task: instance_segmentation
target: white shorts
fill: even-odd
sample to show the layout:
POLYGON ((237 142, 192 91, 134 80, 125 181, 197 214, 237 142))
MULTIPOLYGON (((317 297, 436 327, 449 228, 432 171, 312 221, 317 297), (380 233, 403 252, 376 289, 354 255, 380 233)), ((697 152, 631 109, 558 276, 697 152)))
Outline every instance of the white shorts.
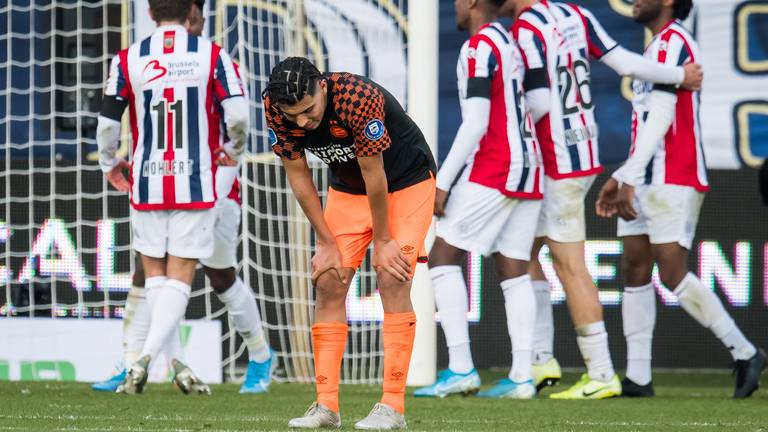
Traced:
POLYGON ((218 200, 214 209, 215 213, 213 252, 211 256, 200 260, 201 264, 207 267, 215 269, 225 269, 237 266, 237 252, 240 240, 239 235, 239 231, 241 216, 241 209, 237 202, 228 198, 224 198, 218 200))
POLYGON ((167 254, 182 258, 195 259, 208 258, 213 252, 213 237, 215 214, 213 208, 202 210, 181 210, 131 211, 132 240, 134 249, 138 252, 149 257, 162 258, 167 254))
POLYGON ((536 232, 536 237, 546 237, 557 242, 566 243, 586 241, 585 204, 586 196, 595 180, 596 174, 591 176, 568 178, 557 180, 545 176, 544 185, 544 198, 536 232))
POLYGON ((541 200, 527 200, 507 197, 497 190, 462 179, 451 191, 445 210, 446 216, 438 220, 435 234, 454 247, 484 255, 498 252, 508 258, 529 261, 534 238, 536 224, 541 206, 541 200))
POLYGON ((705 195, 692 187, 676 185, 640 185, 635 188, 635 196, 633 205, 639 217, 632 221, 618 220, 617 233, 619 237, 638 235, 648 235, 651 244, 679 243, 682 247, 690 250, 694 237, 702 203, 705 195))

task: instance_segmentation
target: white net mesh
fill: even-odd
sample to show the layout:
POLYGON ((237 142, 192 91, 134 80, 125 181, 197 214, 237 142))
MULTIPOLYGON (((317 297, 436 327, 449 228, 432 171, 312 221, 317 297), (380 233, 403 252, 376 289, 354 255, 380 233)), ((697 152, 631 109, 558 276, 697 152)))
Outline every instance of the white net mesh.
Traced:
MULTIPOLYGON (((96 162, 95 130, 103 83, 112 55, 147 34, 146 1, 110 0, 11 0, 0 5, 0 211, 0 315, 10 318, 16 316, 95 318, 122 318, 124 298, 131 283, 132 261, 127 199, 124 195, 108 188, 96 162)), ((260 95, 272 67, 285 55, 307 55, 322 71, 341 70, 371 76, 405 104, 406 74, 406 0, 208 0, 206 31, 240 63, 250 95, 252 122, 249 159, 243 168, 242 276, 255 292, 269 339, 280 358, 280 379, 309 382, 312 376, 310 328, 313 294, 309 279, 309 264, 313 241, 311 231, 291 193, 281 167, 268 150, 260 95)), ((351 331, 343 368, 343 381, 350 383, 374 382, 380 379, 382 362, 380 324, 383 314, 368 263, 353 283, 347 305, 351 331)), ((199 273, 186 318, 223 319, 223 367, 227 377, 235 380, 247 360, 244 345, 225 318, 227 312, 199 273)), ((322 197, 328 182, 326 170, 318 162, 310 161, 322 197)), ((125 127, 122 156, 127 157, 129 138, 125 127)))

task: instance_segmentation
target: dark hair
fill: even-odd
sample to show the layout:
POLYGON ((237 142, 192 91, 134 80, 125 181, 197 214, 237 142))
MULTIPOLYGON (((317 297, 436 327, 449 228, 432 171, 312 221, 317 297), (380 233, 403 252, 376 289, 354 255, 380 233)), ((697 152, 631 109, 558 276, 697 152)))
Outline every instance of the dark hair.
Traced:
POLYGON ((498 9, 502 7, 506 1, 507 0, 487 0, 489 4, 498 9))
POLYGON ((289 57, 279 63, 272 69, 267 86, 261 96, 269 96, 271 103, 279 103, 289 105, 293 105, 297 103, 307 95, 314 95, 317 85, 322 75, 315 65, 310 62, 307 58, 301 57, 289 57))
POLYGON ((684 20, 689 16, 690 12, 693 7, 693 0, 675 0, 673 7, 673 16, 677 19, 684 20))
POLYGON ((181 22, 186 20, 190 12, 193 0, 149 0, 149 5, 153 18, 156 22, 173 20, 181 22))
POLYGON ((204 10, 205 0, 193 0, 193 4, 195 5, 202 11, 204 10))

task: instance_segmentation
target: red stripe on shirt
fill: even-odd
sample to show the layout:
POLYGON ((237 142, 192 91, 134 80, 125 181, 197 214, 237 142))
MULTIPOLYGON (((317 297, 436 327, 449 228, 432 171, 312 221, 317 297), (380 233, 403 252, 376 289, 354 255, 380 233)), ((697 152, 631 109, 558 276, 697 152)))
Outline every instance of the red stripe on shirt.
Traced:
MULTIPOLYGON (((165 137, 157 137, 158 140, 165 139, 165 151, 163 155, 163 159, 170 162, 169 166, 171 165, 175 157, 174 147, 175 125, 174 119, 175 113, 170 109, 170 105, 174 103, 174 88, 166 88, 163 92, 163 98, 165 99, 166 109, 165 117, 167 122, 165 128, 165 137)), ((175 179, 173 174, 164 173, 163 178, 163 205, 172 205, 176 204, 175 184, 175 179)))
MULTIPOLYGON (((214 98, 214 88, 217 84, 215 77, 215 71, 219 55, 221 49, 217 44, 212 44, 211 49, 211 59, 208 84, 206 88, 205 110, 208 120, 208 145, 211 156, 210 158, 212 162, 214 161, 213 153, 220 145, 219 141, 220 131, 219 127, 220 119, 216 108, 213 104, 214 98)), ((211 173, 213 181, 213 188, 214 200, 218 199, 216 191, 216 172, 218 167, 214 162, 211 165, 211 173)))
MULTIPOLYGON (((488 36, 480 34, 470 40, 470 47, 476 48, 480 40, 488 44, 497 60, 498 69, 493 75, 491 87, 491 103, 488 129, 480 141, 478 150, 475 156, 469 177, 470 181, 502 191, 506 190, 506 180, 508 175, 511 158, 511 152, 507 130, 508 119, 504 94, 503 69, 503 60, 499 50, 488 36)), ((470 78, 474 71, 470 68, 470 78)))
MULTIPOLYGON (((132 144, 131 155, 134 155, 138 141, 138 131, 136 107, 135 100, 129 73, 128 72, 128 49, 124 49, 118 53, 119 59, 119 66, 122 70, 122 73, 125 80, 125 85, 123 91, 128 95, 129 111, 129 120, 132 138, 132 144)), ((128 180, 131 187, 131 192, 129 195, 129 202, 132 198, 133 182, 133 165, 135 158, 132 157, 129 172, 128 180)))
POLYGON ((588 49, 591 56, 595 58, 600 58, 604 54, 603 52, 592 39, 590 35, 589 26, 587 19, 578 6, 574 5, 568 5, 580 16, 584 29, 587 42, 588 49))

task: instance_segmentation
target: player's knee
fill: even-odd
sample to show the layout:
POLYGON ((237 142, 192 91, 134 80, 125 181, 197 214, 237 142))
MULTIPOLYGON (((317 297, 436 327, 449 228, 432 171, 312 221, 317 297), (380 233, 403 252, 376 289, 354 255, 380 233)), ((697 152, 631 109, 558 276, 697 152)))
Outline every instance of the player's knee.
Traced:
POLYGON ((345 303, 348 287, 341 282, 335 275, 331 277, 331 274, 336 272, 327 272, 320 276, 315 285, 316 297, 316 301, 319 307, 320 306, 331 304, 345 303))
POLYGON ((622 267, 625 274, 625 282, 627 286, 640 286, 645 285, 650 282, 653 268, 653 261, 641 257, 633 256, 625 253, 622 257, 622 267))
POLYGON ((217 293, 221 294, 230 288, 235 283, 236 275, 234 268, 219 269, 215 269, 207 267, 204 267, 205 272, 210 282, 212 289, 217 293))
POLYGON ((685 277, 688 272, 687 267, 683 266, 678 267, 676 266, 669 266, 659 265, 659 276, 663 284, 668 288, 673 289, 678 286, 685 277))
POLYGON ((495 268, 499 280, 504 280, 516 278, 524 275, 528 273, 529 263, 526 261, 515 259, 506 258, 500 254, 495 254, 495 268))
POLYGON ((447 265, 461 265, 466 252, 451 245, 441 238, 437 237, 431 250, 429 256, 429 268, 447 265))

